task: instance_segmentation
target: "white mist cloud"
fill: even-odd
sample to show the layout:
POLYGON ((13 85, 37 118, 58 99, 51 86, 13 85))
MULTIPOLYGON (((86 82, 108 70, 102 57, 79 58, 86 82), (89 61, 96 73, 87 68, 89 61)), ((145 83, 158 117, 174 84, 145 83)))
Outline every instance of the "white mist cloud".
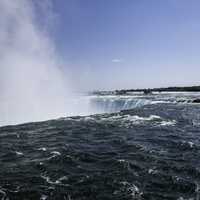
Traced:
MULTIPOLYGON (((67 111, 66 105, 67 91, 65 80, 63 78, 62 73, 58 67, 58 60, 53 43, 46 31, 41 29, 36 22, 37 17, 35 15, 36 8, 31 0, 0 0, 0 125, 17 123, 29 121, 35 121, 48 119, 65 115, 67 111)), ((43 4, 43 9, 49 9, 49 5, 43 4)), ((50 15, 51 12, 45 12, 50 15)), ((50 20, 52 16, 48 16, 50 20)))

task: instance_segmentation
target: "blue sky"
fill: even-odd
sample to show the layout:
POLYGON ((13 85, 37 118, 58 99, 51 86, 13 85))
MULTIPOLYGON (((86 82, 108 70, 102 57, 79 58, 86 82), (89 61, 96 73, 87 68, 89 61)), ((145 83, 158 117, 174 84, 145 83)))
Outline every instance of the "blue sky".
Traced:
POLYGON ((53 34, 58 53, 63 60, 66 76, 75 84, 79 87, 85 89, 113 89, 124 88, 155 87, 180 85, 196 85, 200 84, 200 14, 200 1, 196 0, 102 0, 57 0, 53 2, 53 11, 57 14, 55 30, 53 34))

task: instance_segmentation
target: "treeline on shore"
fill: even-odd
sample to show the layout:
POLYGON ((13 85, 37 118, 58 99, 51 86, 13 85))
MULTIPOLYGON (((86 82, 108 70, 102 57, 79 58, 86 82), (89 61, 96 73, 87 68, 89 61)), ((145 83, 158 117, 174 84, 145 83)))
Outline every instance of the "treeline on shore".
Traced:
POLYGON ((152 89, 150 88, 146 89, 148 88, 142 89, 133 89, 123 90, 125 89, 121 90, 115 90, 115 94, 125 94, 131 92, 142 92, 146 93, 157 92, 200 92, 200 86, 192 86, 188 87, 175 87, 159 88, 152 88, 152 89))
POLYGON ((191 86, 189 87, 174 87, 158 88, 151 88, 135 89, 125 89, 110 91, 95 91, 91 92, 92 94, 103 95, 115 94, 116 95, 123 95, 133 92, 143 92, 144 94, 148 94, 154 92, 200 92, 200 86, 191 86))

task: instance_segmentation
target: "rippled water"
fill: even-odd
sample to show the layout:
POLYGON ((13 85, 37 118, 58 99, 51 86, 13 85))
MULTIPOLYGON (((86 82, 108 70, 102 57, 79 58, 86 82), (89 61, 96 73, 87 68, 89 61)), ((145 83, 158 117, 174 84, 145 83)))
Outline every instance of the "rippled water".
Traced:
MULTIPOLYGON (((31 123, 14 126, 0 127, 0 199, 4 200, 13 199, 21 200, 30 199, 37 199, 96 200, 121 200, 138 199, 161 200, 165 199, 188 200, 199 200, 200 194, 200 105, 187 103, 179 99, 192 99, 191 95, 187 96, 177 96, 171 95, 165 96, 138 97, 151 102, 136 106, 132 109, 126 110, 120 112, 100 114, 82 117, 71 117, 35 123, 31 123)), ((108 110, 109 113, 114 110, 108 110)), ((101 107, 99 104, 94 105, 101 107)))

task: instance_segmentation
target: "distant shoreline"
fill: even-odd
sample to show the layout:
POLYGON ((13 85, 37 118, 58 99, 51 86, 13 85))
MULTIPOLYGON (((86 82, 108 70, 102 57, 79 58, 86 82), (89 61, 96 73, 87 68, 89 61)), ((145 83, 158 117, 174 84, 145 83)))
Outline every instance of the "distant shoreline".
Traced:
POLYGON ((148 94, 154 92, 200 92, 200 86, 192 86, 188 87, 174 87, 158 88, 151 88, 135 89, 125 89, 110 91, 96 91, 92 93, 95 94, 100 94, 105 93, 109 92, 107 93, 112 93, 118 95, 124 95, 131 92, 145 92, 143 93, 148 94))
POLYGON ((192 86, 190 87, 174 87, 160 88, 156 88, 150 89, 152 88, 138 89, 122 90, 117 90, 114 92, 119 93, 135 92, 145 92, 149 93, 154 92, 200 92, 200 86, 192 86))

